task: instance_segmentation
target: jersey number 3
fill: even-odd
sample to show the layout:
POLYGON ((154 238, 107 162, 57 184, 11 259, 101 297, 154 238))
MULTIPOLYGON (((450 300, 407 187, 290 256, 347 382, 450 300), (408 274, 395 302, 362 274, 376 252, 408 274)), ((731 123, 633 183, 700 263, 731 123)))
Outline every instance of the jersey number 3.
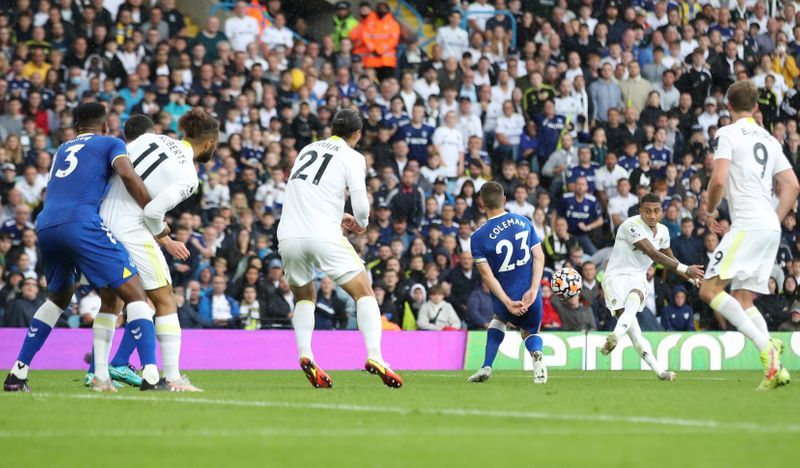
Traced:
MULTIPOLYGON (((318 154, 315 150, 310 150, 298 157, 298 162, 304 159, 308 159, 295 173, 291 178, 291 180, 297 179, 306 180, 309 175, 302 173, 318 159, 318 154)), ((329 153, 326 153, 322 155, 323 160, 312 181, 313 185, 318 185, 333 155, 329 153)))
POLYGON ((515 239, 520 242, 520 247, 524 253, 524 257, 512 264, 512 259, 514 250, 514 246, 510 240, 504 239, 499 241, 496 246, 496 253, 499 255, 505 255, 504 261, 500 267, 498 272, 505 272, 514 270, 518 266, 523 266, 528 263, 531 257, 530 248, 528 245, 528 231, 522 231, 515 234, 515 239))
MULTIPOLYGON (((65 160, 68 164, 66 168, 55 171, 55 176, 59 178, 64 178, 68 176, 77 168, 78 162, 76 155, 84 146, 83 144, 77 144, 69 147, 65 150, 66 154, 67 154, 65 160)), ((55 167, 55 164, 52 166, 55 167)))

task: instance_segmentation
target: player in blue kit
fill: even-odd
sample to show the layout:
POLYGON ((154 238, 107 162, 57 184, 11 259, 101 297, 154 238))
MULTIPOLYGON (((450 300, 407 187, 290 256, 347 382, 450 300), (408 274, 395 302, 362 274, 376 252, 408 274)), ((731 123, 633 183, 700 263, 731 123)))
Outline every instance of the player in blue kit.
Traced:
POLYGON ((481 369, 468 379, 469 382, 485 382, 492 376, 492 365, 505 334, 506 326, 509 322, 520 329, 526 348, 533 358, 534 384, 544 384, 547 380, 547 370, 543 363, 542 340, 539 334, 542 317, 541 282, 545 258, 540 242, 528 218, 505 211, 506 198, 501 185, 495 182, 486 182, 480 190, 480 198, 487 212, 488 221, 471 235, 471 249, 474 260, 483 280, 493 295, 494 315, 487 332, 485 360, 481 369))
MULTIPOLYGON (((75 128, 78 136, 60 146, 54 157, 47 189, 48 195, 43 209, 37 219, 37 232, 49 294, 48 299, 35 313, 16 362, 4 382, 4 390, 29 392, 28 377, 29 365, 46 340, 59 317, 70 304, 79 270, 88 279, 91 285, 101 290, 101 296, 112 290, 127 304, 128 324, 137 342, 137 349, 144 365, 142 389, 160 389, 155 357, 155 332, 152 317, 154 312, 147 304, 147 298, 137 276, 137 271, 125 249, 104 225, 98 213, 108 180, 115 170, 123 181, 127 190, 140 206, 145 207, 151 200, 141 179, 133 169, 123 140, 102 135, 106 132, 106 112, 104 106, 95 102, 78 105, 75 111, 75 128)), ((97 367, 91 387, 94 391, 116 392, 106 367, 97 367)), ((98 339, 98 327, 94 327, 95 343, 98 339)))

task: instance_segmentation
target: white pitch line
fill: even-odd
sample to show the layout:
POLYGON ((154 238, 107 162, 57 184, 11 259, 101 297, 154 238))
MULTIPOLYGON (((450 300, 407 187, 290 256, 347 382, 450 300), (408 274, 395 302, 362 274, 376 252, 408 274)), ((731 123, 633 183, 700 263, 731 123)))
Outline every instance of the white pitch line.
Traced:
POLYGON ((774 432, 800 432, 800 425, 795 424, 781 425, 767 425, 751 422, 722 421, 710 419, 692 419, 650 416, 627 416, 611 414, 579 414, 559 413, 451 408, 414 408, 309 402, 303 403, 278 401, 210 399, 191 397, 164 398, 143 396, 121 395, 117 396, 88 394, 58 394, 38 393, 34 397, 111 401, 115 400, 166 403, 202 404, 209 405, 260 408, 311 409, 352 412, 379 413, 405 415, 422 414, 426 415, 490 417, 497 418, 584 422, 642 424, 727 431, 774 432))

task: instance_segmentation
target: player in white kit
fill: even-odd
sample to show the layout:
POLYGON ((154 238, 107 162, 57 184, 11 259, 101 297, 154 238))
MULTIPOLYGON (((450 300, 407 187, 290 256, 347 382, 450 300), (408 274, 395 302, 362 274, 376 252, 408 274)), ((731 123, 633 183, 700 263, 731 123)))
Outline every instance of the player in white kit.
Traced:
MULTIPOLYGON (((108 192, 100 208, 100 215, 115 238, 125 246, 138 270, 142 285, 156 308, 155 331, 162 353, 164 377, 158 381, 157 389, 175 391, 201 391, 180 374, 179 365, 181 333, 168 265, 159 245, 163 247, 173 256, 182 259, 188 258, 189 253, 184 244, 168 238, 169 231, 164 222, 164 214, 195 193, 199 184, 194 162, 206 163, 216 151, 219 124, 203 110, 194 109, 182 116, 179 123, 185 139, 179 140, 155 134, 152 119, 143 115, 131 115, 125 126, 127 147, 135 169, 142 179, 152 199, 145 210, 141 209, 126 191, 121 180, 116 176, 111 179, 108 192)), ((108 366, 108 357, 119 307, 112 291, 101 291, 101 310, 93 324, 95 370, 108 366)))
POLYGON ((616 326, 608 336, 600 353, 607 355, 616 347, 620 338, 627 334, 640 357, 645 361, 661 380, 670 381, 675 379, 676 373, 661 368, 653 354, 651 345, 643 336, 636 317, 637 313, 643 310, 647 283, 646 273, 652 262, 658 262, 675 271, 681 276, 695 283, 704 273, 701 265, 686 266, 675 259, 670 247, 670 239, 668 229, 660 222, 663 217, 662 203, 659 197, 652 192, 643 196, 639 203, 639 215, 630 217, 620 225, 602 283, 606 306, 618 319, 616 326))
POLYGON ((387 366, 382 357, 380 344, 382 327, 379 307, 363 263, 342 233, 342 228, 357 233, 365 232, 369 216, 369 203, 366 190, 366 164, 364 156, 352 149, 361 138, 362 120, 358 112, 351 109, 344 109, 337 112, 332 121, 332 137, 312 143, 301 150, 294 164, 287 184, 281 220, 278 228, 279 252, 284 264, 286 278, 294 294, 295 306, 292 321, 295 332, 301 367, 312 385, 318 388, 328 388, 332 386, 331 378, 315 363, 311 347, 311 342, 315 321, 316 295, 313 280, 313 271, 316 266, 356 300, 358 327, 365 340, 368 356, 365 367, 370 373, 378 374, 386 385, 395 388, 402 386, 402 379, 387 366), (346 190, 349 190, 354 215, 344 214, 346 190))
POLYGON ((790 383, 790 374, 780 363, 781 343, 771 340, 763 317, 753 305, 753 293, 769 294, 768 282, 776 258, 781 236, 780 222, 794 205, 799 191, 797 178, 778 141, 754 121, 753 114, 757 107, 758 90, 751 81, 739 81, 728 89, 728 106, 733 124, 718 129, 713 173, 708 186, 708 210, 709 227, 718 234, 722 233, 716 220, 718 216, 717 207, 725 194, 731 218, 731 229, 725 234, 714 253, 700 291, 701 298, 752 341, 760 353, 765 376, 757 389, 765 390, 790 383), (778 196, 778 208, 773 208, 773 193, 778 196), (723 289, 731 283, 731 295, 723 289))

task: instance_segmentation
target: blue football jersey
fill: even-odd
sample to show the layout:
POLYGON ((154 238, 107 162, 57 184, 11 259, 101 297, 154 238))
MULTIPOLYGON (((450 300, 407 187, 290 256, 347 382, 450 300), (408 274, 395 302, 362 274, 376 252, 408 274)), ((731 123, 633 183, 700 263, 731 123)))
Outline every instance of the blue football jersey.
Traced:
MULTIPOLYGON (((529 218, 508 212, 500 216, 490 219, 471 235, 471 246, 472 254, 476 263, 487 262, 493 273, 508 296, 513 300, 520 300, 526 291, 531 288, 533 269, 533 259, 531 248, 540 243, 529 218)), ((493 296, 497 311, 499 303, 501 309, 505 309, 497 298, 493 296)))
POLYGON ((83 134, 61 145, 54 156, 44 208, 37 218, 37 224, 39 229, 61 224, 66 222, 99 219, 99 206, 105 193, 108 181, 113 172, 112 163, 118 157, 127 156, 127 150, 124 142, 118 138, 91 134, 83 134))
POLYGON ((427 165, 428 153, 428 146, 432 144, 432 137, 435 129, 434 128, 424 124, 419 128, 414 127, 411 123, 399 127, 394 137, 395 140, 405 140, 409 148, 408 158, 417 160, 421 166, 427 165))

